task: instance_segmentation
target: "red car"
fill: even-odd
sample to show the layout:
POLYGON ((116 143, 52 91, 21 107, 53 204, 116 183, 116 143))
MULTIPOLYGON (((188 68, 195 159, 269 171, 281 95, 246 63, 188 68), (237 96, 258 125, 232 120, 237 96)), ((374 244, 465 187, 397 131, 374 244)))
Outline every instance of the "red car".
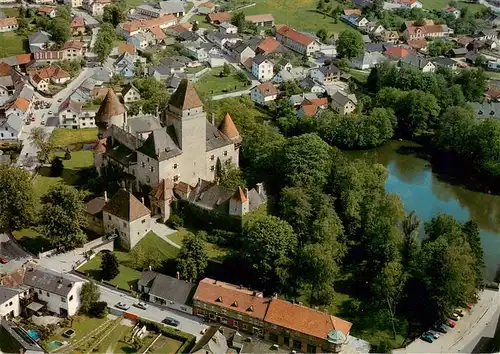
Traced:
POLYGON ((0 263, 5 264, 9 262, 9 260, 5 258, 1 257, 0 258, 0 263))
POLYGON ((453 328, 456 326, 456 322, 451 319, 447 319, 447 325, 453 328))
POLYGON ((35 121, 35 117, 33 114, 31 117, 32 122, 33 121, 35 121))

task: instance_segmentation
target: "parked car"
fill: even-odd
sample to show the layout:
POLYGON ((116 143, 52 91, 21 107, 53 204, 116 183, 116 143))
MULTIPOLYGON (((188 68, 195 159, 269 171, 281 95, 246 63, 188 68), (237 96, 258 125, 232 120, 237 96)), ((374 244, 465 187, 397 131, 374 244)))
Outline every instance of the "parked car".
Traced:
POLYGON ((31 121, 35 121, 35 115, 32 115, 31 117, 31 121))
POLYGON ((131 307, 130 306, 124 303, 120 302, 116 304, 115 307, 116 307, 123 310, 127 310, 131 307))
POLYGON ((449 331, 449 327, 448 327, 444 325, 435 325, 432 329, 436 331, 437 332, 444 334, 445 334, 449 331))
POLYGON ((31 123, 30 119, 29 121, 28 119, 26 122, 26 125, 30 125, 31 123))
POLYGON ((428 334, 430 334, 434 339, 438 339, 441 336, 440 333, 434 330, 429 330, 425 333, 428 334))
POLYGON ((465 311, 462 309, 456 309, 455 312, 458 316, 463 317, 465 315, 465 311))
POLYGON ((166 317, 162 322, 165 324, 170 325, 176 327, 177 327, 181 324, 180 323, 179 321, 175 319, 170 317, 166 317))
POLYGON ((5 264, 9 262, 9 260, 3 257, 0 257, 0 263, 5 264))
POLYGON ((59 98, 57 101, 58 103, 59 101, 59 103, 63 101, 63 98, 59 98))
POLYGON ((43 118, 40 123, 41 125, 45 125, 46 123, 46 122, 43 118))
POLYGON ((135 307, 145 310, 148 308, 148 304, 147 304, 144 302, 141 302, 134 304, 135 307))
POLYGON ((457 321, 461 318, 460 317, 458 314, 454 313, 451 315, 450 314, 450 319, 452 319, 453 321, 457 321))
POLYGON ((54 114, 53 113, 51 110, 47 113, 50 115, 54 114))
POLYGON ((446 322, 446 324, 450 327, 454 328, 456 326, 456 322, 451 319, 448 318, 446 322))
POLYGON ((431 343, 435 340, 434 339, 431 335, 427 334, 422 334, 420 338, 424 341, 430 343, 431 343))

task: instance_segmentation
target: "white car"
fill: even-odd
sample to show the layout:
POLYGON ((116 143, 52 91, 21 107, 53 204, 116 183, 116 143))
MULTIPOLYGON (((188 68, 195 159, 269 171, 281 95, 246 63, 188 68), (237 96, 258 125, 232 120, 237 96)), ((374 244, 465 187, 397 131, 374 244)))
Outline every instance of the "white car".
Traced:
POLYGON ((123 310, 127 310, 131 307, 130 306, 124 303, 120 302, 116 304, 115 307, 116 307, 123 310))
POLYGON ((141 302, 134 304, 135 307, 145 310, 148 308, 148 304, 147 304, 144 302, 141 302))

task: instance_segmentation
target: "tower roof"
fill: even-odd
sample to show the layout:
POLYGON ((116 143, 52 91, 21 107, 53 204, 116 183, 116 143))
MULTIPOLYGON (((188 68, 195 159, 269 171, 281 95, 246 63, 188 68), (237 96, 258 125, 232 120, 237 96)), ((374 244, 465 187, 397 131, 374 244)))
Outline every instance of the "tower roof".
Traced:
POLYGON ((113 196, 103 209, 105 211, 124 220, 131 222, 147 215, 150 215, 150 210, 143 204, 131 193, 121 188, 118 192, 113 195, 113 196))
POLYGON ((95 117, 95 122, 105 122, 109 121, 113 117, 125 113, 125 108, 116 95, 113 89, 109 89, 95 117))
POLYGON ((226 114, 223 120, 219 126, 219 130, 230 139, 235 143, 240 143, 242 139, 229 113, 226 113, 226 114))
POLYGON ((247 197, 244 191, 241 187, 238 187, 234 194, 232 198, 240 202, 245 202, 247 199, 247 197))
POLYGON ((195 108, 202 107, 203 105, 194 87, 187 79, 183 79, 180 83, 176 91, 172 95, 169 102, 171 105, 182 110, 192 109, 195 108))

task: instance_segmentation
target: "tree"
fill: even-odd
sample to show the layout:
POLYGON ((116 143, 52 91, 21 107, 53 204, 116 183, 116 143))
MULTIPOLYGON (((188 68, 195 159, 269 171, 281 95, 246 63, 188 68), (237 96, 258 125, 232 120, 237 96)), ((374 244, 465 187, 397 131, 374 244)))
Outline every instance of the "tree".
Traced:
POLYGON ((223 66, 223 75, 227 77, 228 76, 231 74, 231 69, 228 63, 226 61, 223 66))
POLYGON ((179 271, 181 279, 186 279, 190 281, 197 281, 202 275, 208 264, 208 257, 205 246, 206 232, 198 232, 196 236, 192 233, 188 233, 183 240, 182 246, 177 259, 177 270, 179 271))
POLYGON ((48 30, 51 35, 51 40, 55 42, 57 45, 61 45, 67 41, 71 37, 70 22, 62 17, 57 17, 52 20, 48 30))
POLYGON ((49 139, 51 137, 43 127, 34 127, 30 132, 29 138, 30 142, 34 144, 37 149, 39 150, 38 155, 39 159, 42 163, 50 160, 50 156, 54 148, 52 144, 49 139))
POLYGON ((236 11, 238 12, 234 12, 231 18, 231 24, 232 24, 237 27, 238 27, 238 32, 243 33, 245 29, 246 23, 246 19, 245 14, 241 11, 236 11))
POLYGON ((439 56, 447 54, 453 47, 453 42, 447 40, 441 39, 435 39, 429 43, 428 49, 429 55, 434 56, 439 56))
POLYGON ((142 101, 142 112, 145 114, 150 114, 155 115, 160 114, 166 110, 168 104, 169 96, 167 92, 164 84, 153 77, 147 77, 143 78, 136 78, 133 82, 139 91, 141 95, 144 99, 142 101))
POLYGON ((47 193, 41 199, 43 208, 40 213, 39 228, 42 234, 47 236, 52 246, 61 251, 67 251, 83 245, 86 240, 86 235, 83 230, 87 223, 85 215, 85 207, 83 201, 87 193, 78 190, 73 187, 61 184, 59 184, 51 187, 47 193))
POLYGON ((0 229, 10 231, 27 227, 33 219, 35 211, 35 199, 33 187, 30 174, 24 169, 12 166, 0 165, 0 229))
POLYGON ((412 90, 402 97, 397 103, 397 107, 396 111, 398 116, 398 123, 401 133, 405 136, 413 136, 430 128, 435 124, 440 111, 439 105, 434 95, 417 90, 412 90))
POLYGON ((484 275, 484 270, 485 266, 484 261, 484 251, 481 242, 481 238, 478 225, 473 220, 469 220, 464 224, 462 226, 462 230, 465 235, 467 241, 476 260, 476 288, 481 288, 482 286, 484 275))
POLYGON ((200 28, 199 25, 198 21, 195 21, 192 26, 192 30, 193 32, 197 32, 199 29, 200 28))
POLYGON ((402 230, 404 238, 403 250, 402 254, 403 262, 403 267, 406 269, 409 265, 414 265, 419 249, 419 242, 418 235, 421 221, 413 210, 411 213, 406 216, 402 223, 402 230))
POLYGON ((103 16, 102 18, 104 23, 108 23, 112 24, 113 27, 117 27, 120 23, 124 21, 126 17, 125 13, 125 9, 119 4, 121 3, 115 3, 117 4, 112 4, 105 7, 104 9, 103 16))
POLYGON ((151 269, 158 269, 161 265, 161 256, 157 250, 151 250, 146 253, 142 247, 136 247, 132 249, 131 253, 134 264, 134 268, 141 270, 147 269, 151 266, 151 269))
POLYGON ((106 251, 107 252, 103 252, 100 269, 101 269, 101 277, 105 280, 111 280, 115 278, 119 273, 120 272, 119 268, 119 264, 117 259, 116 257, 112 252, 106 251))
POLYGON ((104 318, 106 316, 107 312, 108 305, 106 302, 102 301, 98 301, 96 302, 95 302, 89 311, 89 314, 93 316, 94 317, 100 318, 104 318))
POLYGON ((364 45, 361 35, 359 32, 351 30, 345 30, 341 32, 337 41, 337 57, 342 58, 346 58, 351 59, 356 57, 362 52, 364 45))
POLYGON ((69 23, 71 19, 71 10, 69 6, 65 5, 57 5, 55 10, 56 10, 57 17, 63 19, 69 23))
POLYGON ((319 0, 317 4, 316 8, 318 12, 323 12, 323 11, 325 8, 325 1, 323 0, 319 0))
POLYGON ((316 35, 324 44, 328 38, 328 34, 326 30, 323 27, 316 32, 316 35))
POLYGON ((108 58, 112 50, 113 42, 116 37, 115 31, 113 26, 108 23, 104 23, 101 27, 94 44, 94 52, 98 55, 98 59, 102 64, 108 58))
POLYGON ((129 117, 130 115, 131 117, 136 116, 140 114, 141 107, 141 103, 139 102, 131 102, 133 103, 129 104, 127 112, 129 117))
POLYGON ((478 55, 474 63, 474 65, 479 67, 484 66, 487 62, 488 61, 486 57, 483 55, 478 55))
POLYGON ((88 314, 95 304, 99 301, 100 295, 100 290, 95 282, 91 280, 92 281, 85 282, 82 287, 80 295, 81 306, 81 310, 88 314))

